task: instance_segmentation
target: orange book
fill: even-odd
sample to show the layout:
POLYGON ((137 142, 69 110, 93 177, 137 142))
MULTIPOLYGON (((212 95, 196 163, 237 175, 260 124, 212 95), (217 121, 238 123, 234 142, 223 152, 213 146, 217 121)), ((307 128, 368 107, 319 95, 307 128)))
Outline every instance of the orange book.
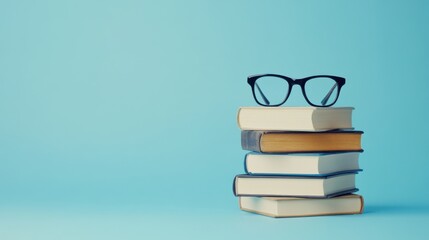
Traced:
POLYGON ((284 132, 274 131, 255 131, 249 130, 241 132, 241 143, 244 150, 267 153, 281 153, 304 152, 338 152, 363 151, 361 145, 361 139, 362 131, 356 131, 340 130, 321 132, 304 132, 288 131, 284 132))

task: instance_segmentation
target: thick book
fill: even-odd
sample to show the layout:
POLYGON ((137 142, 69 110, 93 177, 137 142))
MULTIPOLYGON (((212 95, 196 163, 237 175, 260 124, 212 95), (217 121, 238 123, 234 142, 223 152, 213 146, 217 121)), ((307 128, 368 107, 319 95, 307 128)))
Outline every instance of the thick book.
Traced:
POLYGON ((355 176, 358 172, 351 172, 349 173, 345 173, 322 176, 290 176, 260 175, 238 175, 234 178, 233 187, 234 196, 246 196, 295 197, 322 198, 328 198, 354 192, 358 190, 355 186, 355 176))
POLYGON ((363 151, 361 145, 361 139, 362 131, 340 130, 321 132, 308 132, 286 131, 258 131, 246 130, 241 132, 241 141, 242 149, 251 151, 268 153, 319 152, 338 152, 363 151))
POLYGON ((239 197, 239 203, 240 209, 246 211, 277 218, 278 217, 295 217, 316 216, 331 215, 354 214, 362 214, 364 206, 364 201, 362 196, 353 194, 349 194, 333 198, 319 199, 298 198, 282 197, 239 197))
POLYGON ((264 154, 253 152, 251 152, 245 155, 244 166, 246 174, 263 175, 324 175, 352 171, 359 171, 359 152, 333 153, 305 153, 283 154, 264 154))
POLYGON ((237 116, 238 125, 241 130, 263 130, 286 131, 320 131, 336 129, 352 129, 352 115, 353 107, 330 107, 326 108, 310 107, 240 107, 237 116))

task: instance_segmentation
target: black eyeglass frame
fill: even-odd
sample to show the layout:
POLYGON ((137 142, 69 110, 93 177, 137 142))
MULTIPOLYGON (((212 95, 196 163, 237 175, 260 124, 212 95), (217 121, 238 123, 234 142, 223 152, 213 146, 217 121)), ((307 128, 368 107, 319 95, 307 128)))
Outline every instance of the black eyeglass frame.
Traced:
MULTIPOLYGON (((277 107, 282 105, 286 102, 289 97, 291 92, 294 85, 298 85, 301 87, 302 93, 307 103, 314 107, 329 107, 335 104, 338 99, 342 87, 345 83, 345 78, 336 76, 328 75, 319 75, 311 76, 299 79, 293 79, 289 77, 281 75, 275 74, 261 74, 259 75, 253 75, 248 77, 247 81, 249 85, 250 85, 252 89, 252 93, 255 100, 259 105, 267 107, 277 107), (330 78, 334 80, 338 87, 338 91, 337 95, 335 99, 331 104, 325 105, 321 105, 313 104, 308 98, 305 90, 305 86, 306 82, 312 79, 321 77, 330 78), (257 84, 255 84, 260 77, 277 77, 283 79, 288 82, 289 86, 287 94, 285 98, 281 103, 272 105, 259 102, 256 96, 255 91, 255 85, 258 89, 264 99, 266 99, 264 95, 257 84)), ((327 95, 329 97, 332 92, 333 88, 327 95)))

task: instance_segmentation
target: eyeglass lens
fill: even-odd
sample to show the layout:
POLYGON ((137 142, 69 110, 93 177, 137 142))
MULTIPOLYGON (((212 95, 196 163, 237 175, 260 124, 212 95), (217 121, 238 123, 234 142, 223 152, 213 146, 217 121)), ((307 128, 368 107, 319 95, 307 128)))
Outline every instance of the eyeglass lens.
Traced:
POLYGON ((285 98, 286 98, 289 91, 289 83, 283 79, 276 77, 269 76, 265 76, 257 79, 255 83, 254 90, 255 97, 258 102, 263 105, 273 106, 274 105, 278 105, 284 102, 285 98))
MULTIPOLYGON (((282 104, 288 96, 291 87, 288 82, 284 79, 278 77, 272 76, 265 76, 257 79, 254 86, 254 91, 255 97, 259 104, 267 106, 273 106, 282 104)), ((338 96, 339 92, 339 87, 337 83, 334 79, 326 77, 317 77, 308 80, 305 84, 304 88, 308 101, 312 104, 316 106, 328 106, 334 103, 338 96)))
POLYGON ((309 102, 315 105, 319 106, 323 106, 330 105, 334 103, 338 95, 338 85, 335 80, 330 78, 324 77, 319 77, 308 80, 305 85, 305 92, 309 102))

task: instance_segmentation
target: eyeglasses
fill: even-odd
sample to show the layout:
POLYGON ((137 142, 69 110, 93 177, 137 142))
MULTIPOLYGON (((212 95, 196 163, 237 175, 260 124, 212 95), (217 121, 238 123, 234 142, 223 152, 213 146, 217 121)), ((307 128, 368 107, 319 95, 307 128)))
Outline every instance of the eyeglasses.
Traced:
POLYGON ((339 77, 337 76, 323 75, 312 76, 300 79, 293 79, 285 76, 274 74, 264 74, 260 75, 248 76, 248 84, 251 86, 254 99, 259 105, 272 107, 279 106, 285 103, 289 96, 294 85, 298 85, 300 86, 305 99, 311 106, 318 107, 329 107, 335 104, 339 96, 341 88, 345 83, 345 78, 339 77))

